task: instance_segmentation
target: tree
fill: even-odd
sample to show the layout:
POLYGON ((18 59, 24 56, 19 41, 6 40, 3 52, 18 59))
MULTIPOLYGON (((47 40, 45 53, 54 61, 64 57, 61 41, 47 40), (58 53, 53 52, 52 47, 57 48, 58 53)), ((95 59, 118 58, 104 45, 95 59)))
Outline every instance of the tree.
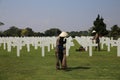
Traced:
POLYGON ((21 29, 21 36, 27 36, 28 34, 28 30, 26 29, 21 29))
POLYGON ((120 36, 120 27, 117 26, 119 25, 113 25, 115 26, 111 27, 111 34, 109 34, 113 37, 117 37, 120 36))
POLYGON ((0 37, 4 36, 4 35, 2 31, 0 31, 0 37))
POLYGON ((0 26, 4 25, 4 23, 2 22, 0 22, 0 26))
MULTIPOLYGON (((3 36, 3 32, 1 30, 0 32, 0 36, 3 36)), ((0 26, 4 25, 4 23, 2 22, 0 22, 0 26)))
POLYGON ((94 30, 102 36, 109 34, 108 33, 108 31, 106 29, 106 23, 105 25, 104 20, 101 16, 101 19, 99 13, 96 19, 93 23, 93 25, 94 25, 92 29, 94 30))
POLYGON ((88 31, 80 31, 79 34, 80 32, 81 36, 88 36, 88 34, 89 36, 88 31))
POLYGON ((69 36, 73 37, 74 38, 76 36, 81 36, 80 32, 75 31, 71 31, 70 33, 69 31, 69 36))
POLYGON ((46 35, 44 33, 36 32, 35 31, 34 36, 40 36, 41 37, 46 35))
POLYGON ((61 32, 62 31, 56 28, 52 28, 50 29, 45 31, 45 36, 58 36, 61 32))
POLYGON ((4 35, 7 36, 21 36, 21 30, 14 26, 13 26, 8 29, 9 30, 4 31, 4 35))
POLYGON ((31 28, 27 28, 25 29, 26 31, 26 36, 34 36, 34 32, 31 28))

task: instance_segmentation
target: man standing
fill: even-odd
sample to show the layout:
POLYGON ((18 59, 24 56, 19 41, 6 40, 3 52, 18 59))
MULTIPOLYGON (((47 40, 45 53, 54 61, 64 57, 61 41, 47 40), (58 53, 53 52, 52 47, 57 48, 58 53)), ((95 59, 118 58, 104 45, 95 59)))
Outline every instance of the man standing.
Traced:
POLYGON ((94 34, 93 40, 95 40, 96 44, 99 44, 97 45, 99 46, 95 47, 95 51, 97 48, 99 52, 100 50, 100 43, 99 34, 95 31, 93 29, 92 33, 94 34))

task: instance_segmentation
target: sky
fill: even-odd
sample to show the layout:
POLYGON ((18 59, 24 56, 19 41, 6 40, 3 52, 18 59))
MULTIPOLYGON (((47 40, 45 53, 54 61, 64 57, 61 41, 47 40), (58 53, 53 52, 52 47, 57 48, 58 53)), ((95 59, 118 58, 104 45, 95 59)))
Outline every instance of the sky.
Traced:
POLYGON ((3 31, 10 28, 11 26, 15 26, 18 28, 23 29, 28 27, 33 29, 33 31, 39 32, 43 32, 49 29, 53 28, 57 28, 63 31, 82 31, 90 29, 93 25, 93 21, 96 19, 98 14, 104 18, 104 22, 106 23, 108 31, 113 25, 117 25, 120 26, 120 0, 0 0, 0 22, 2 22, 6 25, 2 26, 0 26, 0 32, 1 30, 3 31))

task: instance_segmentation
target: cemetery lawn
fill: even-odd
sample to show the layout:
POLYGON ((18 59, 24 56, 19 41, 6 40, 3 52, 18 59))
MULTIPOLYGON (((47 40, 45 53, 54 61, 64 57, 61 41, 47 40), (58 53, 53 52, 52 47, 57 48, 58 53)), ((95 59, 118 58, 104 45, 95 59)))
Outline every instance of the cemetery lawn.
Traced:
POLYGON ((0 50, 0 80, 120 80, 120 57, 117 57, 117 51, 116 47, 111 47, 111 51, 109 52, 107 52, 107 48, 106 47, 102 50, 100 52, 96 51, 95 52, 93 48, 93 56, 91 57, 90 58, 88 52, 83 52, 85 51, 80 52, 76 52, 75 49, 79 48, 79 46, 76 41, 74 41, 75 45, 75 46, 70 48, 70 56, 68 57, 67 58, 68 69, 66 70, 56 70, 55 65, 55 61, 54 50, 52 50, 49 52, 47 52, 47 47, 45 53, 45 57, 41 57, 41 48, 38 48, 38 50, 35 50, 34 47, 31 46, 31 51, 29 52, 28 53, 26 47, 23 47, 23 48, 20 53, 20 57, 17 57, 16 54, 16 47, 14 48, 12 48, 12 52, 7 52, 7 50, 3 50, 3 45, 1 45, 0 50))

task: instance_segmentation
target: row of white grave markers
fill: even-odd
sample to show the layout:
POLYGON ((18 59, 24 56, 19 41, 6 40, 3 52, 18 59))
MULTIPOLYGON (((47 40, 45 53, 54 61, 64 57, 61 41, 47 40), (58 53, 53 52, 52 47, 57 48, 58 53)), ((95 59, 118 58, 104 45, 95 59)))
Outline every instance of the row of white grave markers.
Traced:
POLYGON ((46 56, 45 55, 44 47, 47 46, 48 47, 48 51, 50 51, 50 45, 51 45, 53 50, 54 47, 53 47, 55 44, 55 40, 53 39, 57 39, 55 37, 49 38, 51 37, 1 37, 0 40, 0 44, 3 44, 4 50, 7 49, 8 52, 11 52, 11 48, 16 46, 17 48, 17 55, 19 58, 20 54, 20 49, 21 51, 22 47, 26 45, 27 47, 27 51, 30 52, 30 45, 34 46, 36 50, 37 49, 39 48, 37 47, 41 47, 42 49, 42 56, 46 56))
POLYGON ((73 44, 72 39, 73 41, 72 37, 68 37, 70 38, 67 38, 66 47, 66 56, 69 56, 69 50, 71 46, 74 46, 74 42, 73 44))
POLYGON ((107 37, 101 37, 100 39, 101 49, 105 48, 104 47, 105 44, 107 47, 107 51, 110 52, 110 49, 111 39, 107 37))
MULTIPOLYGON (((53 50, 56 44, 56 37, 0 37, 0 47, 2 43, 3 45, 3 49, 6 50, 7 48, 8 52, 11 52, 12 47, 15 47, 16 45, 17 49, 17 56, 20 56, 20 51, 22 48, 22 47, 26 45, 27 47, 27 51, 30 52, 30 45, 34 46, 35 49, 39 49, 37 48, 40 47, 42 48, 42 56, 45 56, 45 51, 44 49, 46 45, 48 47, 48 51, 50 51, 50 45, 53 47, 51 47, 53 50)), ((89 46, 89 56, 92 56, 92 46, 97 46, 97 45, 93 40, 92 42, 92 37, 87 37, 81 36, 83 37, 75 37, 75 38, 78 42, 78 43, 84 47, 87 52, 89 46)), ((117 40, 113 40, 113 38, 109 39, 111 38, 105 37, 101 37, 103 38, 100 38, 101 47, 103 50, 103 46, 104 44, 107 45, 108 48, 107 49, 108 53, 110 50, 110 45, 113 46, 117 46, 117 56, 120 56, 120 38, 117 40)), ((72 41, 72 39, 70 36, 69 38, 67 38, 66 49, 66 53, 67 57, 69 54, 69 50, 71 46, 75 46, 74 45, 72 41)))
POLYGON ((107 51, 110 52, 110 47, 117 46, 117 56, 120 56, 120 38, 117 40, 113 40, 113 37, 111 37, 111 39, 107 37, 104 37, 100 38, 100 43, 102 44, 101 47, 103 50, 103 46, 104 44, 107 45, 107 51))
MULTIPOLYGON (((110 38, 107 37, 102 37, 100 38, 101 49, 103 49, 104 44, 107 46, 107 51, 110 52, 110 48, 111 46, 117 46, 117 56, 120 56, 120 38, 118 40, 113 40, 113 38, 110 39, 110 38), (111 45, 111 46, 110 45, 111 45)), ((85 49, 87 51, 88 46, 89 47, 89 56, 92 56, 92 46, 97 46, 97 44, 95 43, 95 41, 92 40, 92 37, 84 37, 83 35, 82 37, 75 37, 75 38, 81 46, 82 45, 85 49)))
POLYGON ((117 46, 117 56, 119 56, 120 58, 120 38, 117 40, 111 40, 111 46, 117 46))
MULTIPOLYGON (((26 45, 27 47, 27 51, 30 52, 30 47, 31 45, 34 46, 35 49, 39 49, 37 48, 40 47, 42 48, 42 55, 44 58, 45 54, 45 46, 47 46, 48 50, 49 51, 50 51, 50 47, 51 45, 51 49, 55 49, 54 48, 56 45, 56 39, 58 38, 54 37, 0 37, 0 46, 2 43, 5 51, 7 49, 8 52, 11 52, 12 47, 17 47, 17 55, 19 58, 20 54, 20 49, 21 51, 22 47, 26 45)), ((66 53, 68 57, 69 53, 70 46, 74 46, 73 41, 72 43, 72 39, 70 36, 68 39, 67 37, 66 49, 67 53, 66 53)))
POLYGON ((75 38, 80 45, 84 48, 85 48, 86 52, 88 49, 89 46, 89 56, 92 56, 92 48, 93 46, 97 46, 97 45, 93 39, 92 41, 92 37, 87 37, 84 36, 80 37, 75 37, 75 38))

